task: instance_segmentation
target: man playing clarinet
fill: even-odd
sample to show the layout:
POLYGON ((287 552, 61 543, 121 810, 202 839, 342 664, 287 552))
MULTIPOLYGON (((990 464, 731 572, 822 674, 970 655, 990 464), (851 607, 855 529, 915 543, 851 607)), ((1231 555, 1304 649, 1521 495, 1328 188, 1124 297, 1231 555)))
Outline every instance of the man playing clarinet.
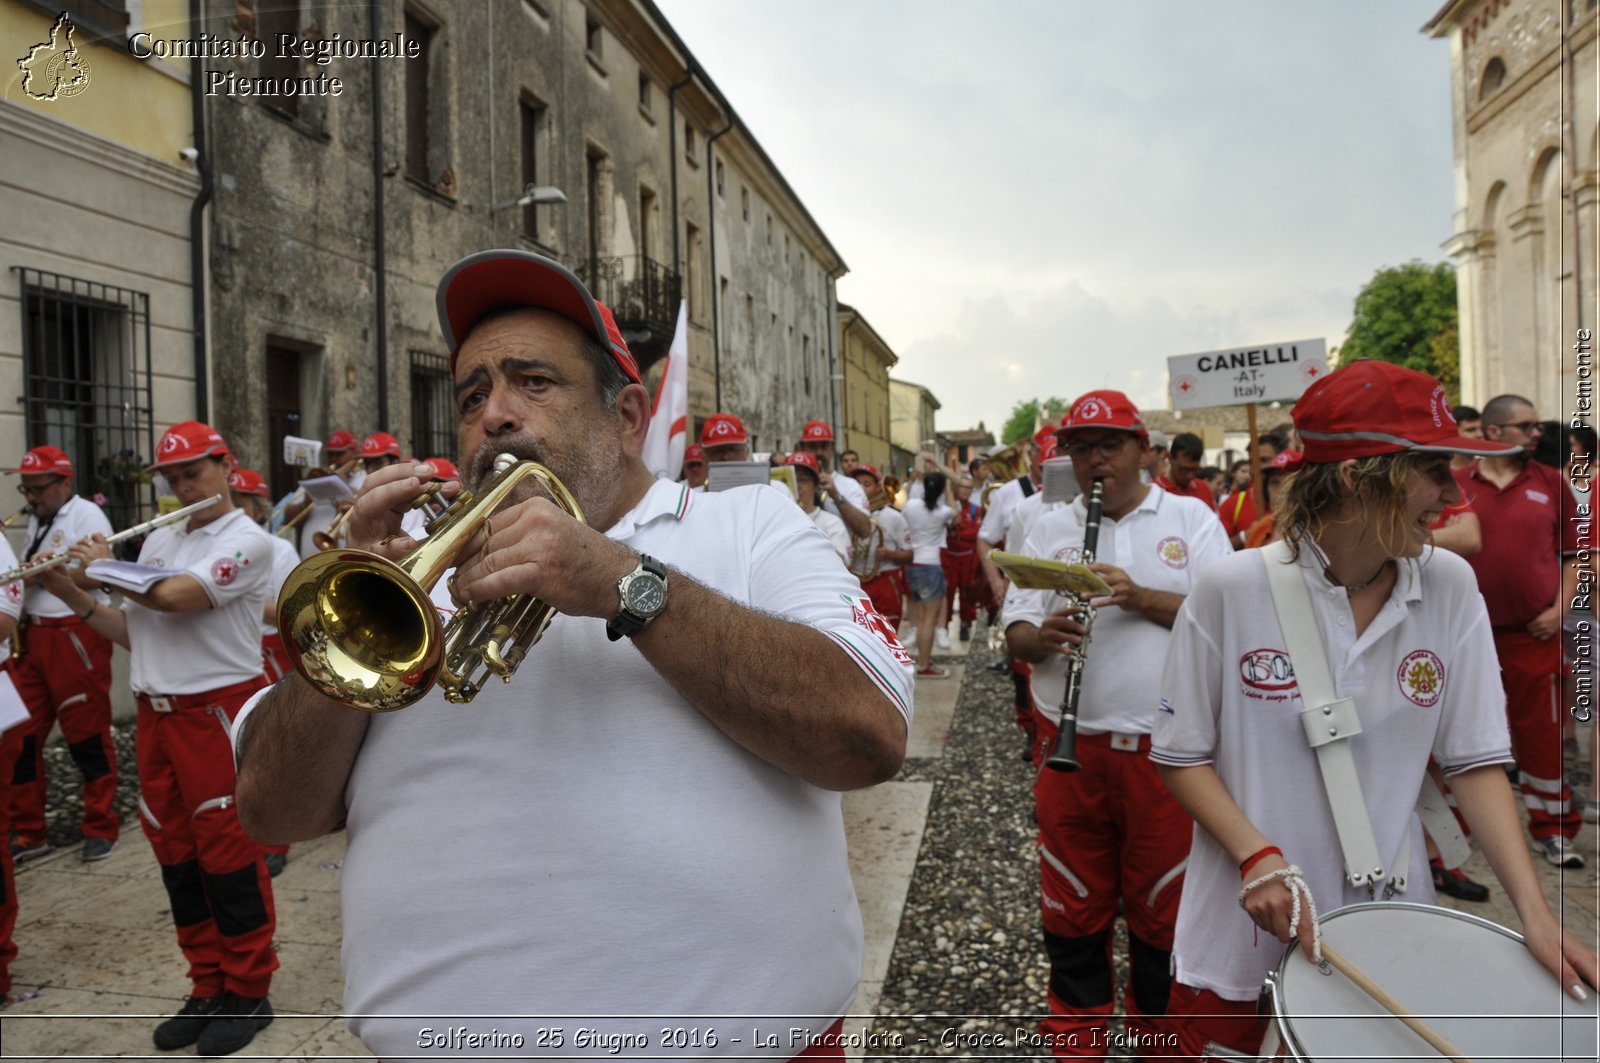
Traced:
POLYGON ((1092 546, 1095 570, 1114 592, 1091 603, 1098 611, 1091 652, 1084 642, 1084 606, 1051 590, 1009 590, 1002 619, 1012 654, 1033 664, 1031 681, 1041 762, 1050 754, 1062 729, 1062 706, 1070 655, 1083 652, 1074 757, 1081 770, 1041 769, 1035 784, 1044 936, 1051 968, 1048 996, 1050 1016, 1040 1026, 1057 1058, 1104 1058, 1115 995, 1110 936, 1120 900, 1128 926, 1131 974, 1125 999, 1128 1040, 1154 1045, 1154 1018, 1164 1014, 1170 980, 1168 959, 1193 824, 1166 791, 1147 755, 1159 694, 1159 673, 1150 664, 1163 658, 1173 621, 1197 571, 1233 552, 1213 512, 1201 502, 1154 489, 1138 475, 1149 450, 1147 431, 1134 404, 1118 391, 1095 391, 1078 398, 1058 431, 1060 451, 1070 457, 1083 494, 1068 506, 1040 518, 1023 546, 1024 555, 1077 563, 1092 546), (1090 497, 1098 482, 1102 493, 1098 514, 1090 514, 1090 497), (1099 523, 1096 543, 1085 541, 1092 523, 1099 523))

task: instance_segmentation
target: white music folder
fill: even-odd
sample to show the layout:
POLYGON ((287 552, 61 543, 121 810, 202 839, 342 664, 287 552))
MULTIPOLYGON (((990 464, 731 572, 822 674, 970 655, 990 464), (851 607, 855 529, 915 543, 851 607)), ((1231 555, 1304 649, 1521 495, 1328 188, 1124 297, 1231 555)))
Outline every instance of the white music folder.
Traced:
POLYGON ((25 703, 16 689, 8 671, 0 671, 0 733, 29 720, 30 716, 25 703))
POLYGON ((183 574, 183 570, 130 562, 100 559, 91 562, 85 570, 86 574, 102 583, 136 593, 147 593, 156 583, 173 576, 183 574))

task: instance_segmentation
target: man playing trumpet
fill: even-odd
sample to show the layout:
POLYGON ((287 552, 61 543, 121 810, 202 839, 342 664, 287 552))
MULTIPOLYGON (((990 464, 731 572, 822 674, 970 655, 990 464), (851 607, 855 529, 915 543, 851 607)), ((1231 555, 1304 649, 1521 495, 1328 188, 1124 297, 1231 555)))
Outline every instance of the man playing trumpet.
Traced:
POLYGON ((1140 413, 1120 391, 1096 391, 1078 398, 1059 429, 1060 449, 1069 458, 1083 494, 1068 506, 1039 518, 1021 552, 1028 556, 1077 563, 1086 540, 1087 500, 1099 480, 1104 492, 1094 569, 1113 590, 1112 597, 1100 599, 1092 646, 1083 646, 1083 608, 1051 590, 1009 590, 1002 619, 1012 654, 1031 663, 1040 764, 1057 737, 1069 653, 1085 652, 1076 749, 1081 771, 1040 770, 1035 786, 1040 854, 1042 919, 1051 969, 1048 998, 1051 1016, 1040 1025, 1057 1057, 1104 1057, 1115 984, 1110 942, 1120 900, 1128 926, 1131 975, 1125 1000, 1128 1035, 1138 1043, 1156 1033, 1152 1020, 1165 1013, 1170 982, 1169 960, 1192 823, 1164 788, 1147 754, 1159 694, 1156 662, 1163 658, 1173 622, 1196 573, 1232 551, 1211 509, 1144 484, 1139 471, 1150 450, 1140 413))
MULTIPOLYGON (((839 792, 893 777, 903 758, 911 685, 907 657, 803 512, 765 485, 703 494, 652 476, 641 460, 651 401, 610 313, 559 263, 522 251, 486 251, 455 264, 441 282, 438 301, 458 402, 464 487, 479 491, 500 453, 545 464, 576 499, 582 522, 542 493, 519 489, 454 558, 458 600, 480 604, 518 593, 542 599, 558 615, 509 684, 489 683, 470 707, 449 706, 437 689, 404 711, 372 717, 320 694, 296 673, 259 698, 235 726, 241 817, 256 838, 285 843, 348 827, 343 873, 345 1000, 353 1031, 382 1059, 415 1055, 420 1021, 382 1015, 623 1016, 782 1015, 781 1025, 820 1034, 837 1027, 860 977, 862 933, 846 861, 839 792)), ((417 547, 399 526, 429 473, 411 462, 374 472, 355 502, 349 545, 398 560, 417 547)), ((661 1020, 587 1019, 601 1031, 647 1034, 655 1054, 748 1056, 753 1045, 702 1035, 662 1046, 661 1020)), ((538 1019, 497 1019, 536 1050, 538 1019)), ((440 578, 433 601, 452 601, 440 578)))
MULTIPOLYGON (((79 618, 65 603, 33 578, 25 588, 23 629, 14 641, 12 678, 30 713, 31 723, 22 726, 21 747, 12 779, 12 855, 21 862, 51 850, 45 832, 47 785, 42 750, 52 728, 58 721, 70 755, 83 780, 82 860, 95 861, 110 857, 119 837, 120 820, 115 807, 118 774, 111 730, 111 643, 79 618)), ((82 539, 112 533, 110 522, 98 505, 74 492, 74 467, 68 455, 52 445, 29 449, 18 468, 19 488, 31 511, 26 531, 23 563, 63 552, 82 539)), ((96 587, 91 593, 101 606, 110 598, 96 587)))

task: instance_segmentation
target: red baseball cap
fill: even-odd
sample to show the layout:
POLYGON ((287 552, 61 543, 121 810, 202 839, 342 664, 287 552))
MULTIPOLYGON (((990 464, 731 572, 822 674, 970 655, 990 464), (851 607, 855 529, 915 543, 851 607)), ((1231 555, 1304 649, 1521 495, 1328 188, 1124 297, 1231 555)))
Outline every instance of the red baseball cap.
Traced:
POLYGON ((1289 472, 1298 469, 1303 462, 1302 456, 1298 451, 1286 450, 1280 452, 1262 467, 1263 472, 1289 472))
POLYGON ((810 420, 802 428, 801 441, 808 442, 834 441, 834 435, 830 426, 826 422, 819 420, 810 420))
POLYGON ((1443 386, 1430 375, 1387 362, 1359 359, 1314 382, 1298 399, 1291 414, 1304 447, 1300 463, 1331 463, 1347 459, 1410 451, 1488 456, 1512 454, 1522 449, 1514 445, 1461 436, 1443 386))
POLYGON ((742 421, 735 415, 724 413, 714 413, 703 423, 700 439, 701 446, 706 446, 748 442, 748 435, 742 421))
POLYGON ((237 468, 230 475, 228 481, 231 491, 263 497, 270 497, 268 485, 260 473, 255 470, 243 468, 237 468))
POLYGON ((874 465, 866 463, 862 463, 855 468, 851 474, 858 479, 864 475, 870 476, 875 480, 881 483, 882 478, 874 465))
POLYGON ((642 382, 638 367, 609 309, 595 300, 582 282, 569 270, 549 258, 519 250, 498 249, 479 252, 459 260, 446 271, 437 288, 436 303, 440 325, 450 353, 450 369, 453 376, 458 350, 475 325, 491 312, 504 308, 525 307, 549 310, 572 321, 611 353, 626 377, 634 383, 642 382))
POLYGON ((337 430, 330 435, 323 447, 329 451, 342 451, 357 447, 357 440, 353 433, 347 430, 337 430))
POLYGON ((814 473, 818 473, 819 469, 816 457, 808 452, 796 451, 788 455, 784 461, 784 465, 805 467, 814 473))
POLYGON ((1114 390, 1099 390, 1087 393, 1076 400, 1056 432, 1059 437, 1077 429, 1104 428, 1131 432, 1148 441, 1148 432, 1137 409, 1124 393, 1114 390))
POLYGON ((1054 456, 1057 444, 1057 427, 1047 422, 1036 433, 1033 437, 1033 443, 1040 449, 1040 460, 1046 460, 1054 456))
POLYGON ((688 445, 685 452, 684 459, 685 464, 697 463, 704 464, 705 460, 702 446, 698 444, 688 445))
POLYGON ((25 455, 19 467, 12 471, 21 474, 50 474, 69 477, 74 476, 74 468, 70 457, 63 451, 55 447, 46 445, 30 449, 25 455))
POLYGON ((431 457, 425 459, 425 463, 433 467, 435 473, 434 478, 440 480, 460 480, 460 474, 456 465, 449 460, 441 457, 431 457))
POLYGON ((144 469, 148 472, 170 465, 187 463, 204 457, 216 455, 232 457, 222 436, 212 426, 196 421, 185 421, 170 427, 162 436, 157 445, 157 459, 144 469))
POLYGON ((385 456, 401 457, 401 451, 397 440, 390 434, 383 432, 377 432, 363 440, 360 448, 360 452, 363 459, 385 456))

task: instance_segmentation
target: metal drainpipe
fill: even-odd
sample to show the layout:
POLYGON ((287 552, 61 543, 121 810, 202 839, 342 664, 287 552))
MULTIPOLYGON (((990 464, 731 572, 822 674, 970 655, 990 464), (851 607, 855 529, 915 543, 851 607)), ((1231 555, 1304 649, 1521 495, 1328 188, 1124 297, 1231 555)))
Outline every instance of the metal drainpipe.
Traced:
MULTIPOLYGON (((191 62, 191 92, 194 146, 197 152, 196 163, 201 182, 200 191, 192 203, 190 213, 193 357, 196 419, 204 423, 209 421, 208 392, 209 383, 207 357, 206 270, 204 215, 214 191, 205 134, 205 112, 202 86, 204 79, 202 59, 198 55, 191 62)), ((202 21, 201 0, 189 0, 190 28, 198 34, 202 21)))
POLYGON ((1585 327, 1585 306, 1582 281, 1582 232, 1577 199, 1578 155, 1578 144, 1574 113, 1576 97, 1575 64, 1571 48, 1570 27, 1563 19, 1562 30, 1562 49, 1567 78, 1565 107, 1567 144, 1563 150, 1570 160, 1568 167, 1568 202, 1571 212, 1572 245, 1571 256, 1578 330, 1585 327))
POLYGON ((672 246, 673 250, 672 268, 675 273, 681 270, 679 223, 678 181, 678 166, 676 146, 676 127, 675 94, 694 80, 695 72, 694 64, 690 61, 686 66, 683 80, 669 87, 669 160, 671 172, 672 224, 673 234, 672 246))
MULTIPOLYGON (((389 430, 388 399, 386 303, 386 259, 383 162, 384 141, 383 132, 383 100, 380 58, 371 60, 372 80, 373 227, 374 241, 376 366, 378 381, 378 425, 381 430, 389 430)), ((369 8, 370 36, 372 40, 381 40, 379 4, 373 2, 369 8)))
POLYGON ((714 403, 717 410, 722 410, 720 366, 720 322, 717 269, 716 264, 716 231, 715 227, 716 205, 714 142, 734 128, 735 122, 733 111, 729 107, 727 125, 707 139, 708 211, 708 225, 710 249, 710 266, 709 281, 712 297, 713 363, 714 381, 714 403))

